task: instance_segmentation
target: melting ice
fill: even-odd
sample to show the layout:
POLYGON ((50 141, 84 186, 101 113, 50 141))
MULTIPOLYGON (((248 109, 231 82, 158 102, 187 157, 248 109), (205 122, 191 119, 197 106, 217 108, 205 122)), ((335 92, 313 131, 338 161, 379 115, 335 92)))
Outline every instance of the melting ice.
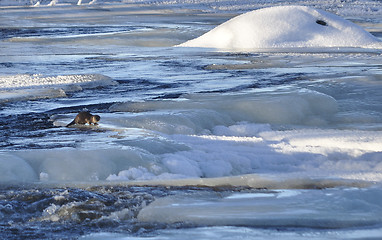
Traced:
POLYGON ((306 239, 378 239, 381 235, 382 126, 381 91, 381 20, 382 7, 380 1, 301 1, 302 6, 293 6, 294 2, 262 1, 78 1, 27 1, 0 1, 0 49, 0 183, 0 238, 167 239, 191 238, 306 239), (64 127, 83 109, 102 116, 99 126, 64 127))
POLYGON ((377 46, 381 47, 380 41, 375 37, 355 24, 330 13, 312 8, 303 6, 280 6, 257 10, 240 15, 220 25, 202 36, 184 43, 178 46, 191 47, 198 47, 217 48, 229 50, 245 50, 277 48, 299 48, 322 47, 362 47, 377 46))

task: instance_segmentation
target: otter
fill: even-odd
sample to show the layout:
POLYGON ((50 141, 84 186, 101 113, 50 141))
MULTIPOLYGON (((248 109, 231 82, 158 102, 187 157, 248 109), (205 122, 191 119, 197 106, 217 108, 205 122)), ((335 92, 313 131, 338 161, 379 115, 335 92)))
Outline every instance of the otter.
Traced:
POLYGON ((99 123, 96 123, 100 120, 100 116, 98 115, 93 115, 89 112, 79 112, 73 121, 66 126, 68 127, 75 124, 83 124, 81 125, 87 124, 91 125, 92 124, 96 125, 99 123))

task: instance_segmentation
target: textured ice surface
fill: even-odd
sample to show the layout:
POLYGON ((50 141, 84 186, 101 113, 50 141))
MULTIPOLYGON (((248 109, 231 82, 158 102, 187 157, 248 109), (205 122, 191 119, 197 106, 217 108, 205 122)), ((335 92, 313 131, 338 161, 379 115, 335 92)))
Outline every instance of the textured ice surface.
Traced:
POLYGON ((197 47, 216 48, 228 50, 245 50, 258 49, 281 48, 300 48, 323 47, 367 47, 379 43, 379 40, 360 27, 340 17, 324 11, 304 6, 280 6, 268 8, 260 9, 240 15, 222 24, 205 34, 197 38, 184 43, 178 46, 191 47, 197 47))

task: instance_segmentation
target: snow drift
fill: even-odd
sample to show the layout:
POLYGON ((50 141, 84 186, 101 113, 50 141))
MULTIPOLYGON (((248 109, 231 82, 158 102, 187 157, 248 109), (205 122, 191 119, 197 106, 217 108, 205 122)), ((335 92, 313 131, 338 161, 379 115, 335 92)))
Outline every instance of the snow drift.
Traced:
POLYGON ((351 22, 333 14, 320 10, 309 7, 301 6, 278 6, 253 11, 240 15, 220 25, 212 30, 197 38, 186 42, 178 46, 187 47, 200 47, 215 48, 233 50, 242 50, 265 48, 288 48, 333 47, 369 47, 377 45, 380 41, 359 26, 351 22))

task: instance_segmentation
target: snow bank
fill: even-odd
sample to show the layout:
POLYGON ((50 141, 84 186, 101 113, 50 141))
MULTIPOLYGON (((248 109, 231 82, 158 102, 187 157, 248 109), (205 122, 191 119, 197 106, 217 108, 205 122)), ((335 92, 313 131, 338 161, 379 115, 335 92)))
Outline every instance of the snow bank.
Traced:
POLYGON ((0 76, 0 103, 4 102, 45 98, 66 97, 66 93, 69 92, 80 91, 87 88, 92 88, 118 84, 110 78, 106 76, 98 74, 69 75, 49 76, 45 76, 37 74, 33 75, 25 74, 20 74, 18 75, 0 76))
POLYGON ((378 44, 380 45, 380 41, 362 28, 340 17, 327 12, 309 7, 301 6, 278 6, 252 11, 238 16, 220 25, 212 30, 197 38, 178 45, 184 47, 198 47, 215 48, 229 50, 245 50, 275 48, 300 48, 323 47, 367 47, 378 44))

